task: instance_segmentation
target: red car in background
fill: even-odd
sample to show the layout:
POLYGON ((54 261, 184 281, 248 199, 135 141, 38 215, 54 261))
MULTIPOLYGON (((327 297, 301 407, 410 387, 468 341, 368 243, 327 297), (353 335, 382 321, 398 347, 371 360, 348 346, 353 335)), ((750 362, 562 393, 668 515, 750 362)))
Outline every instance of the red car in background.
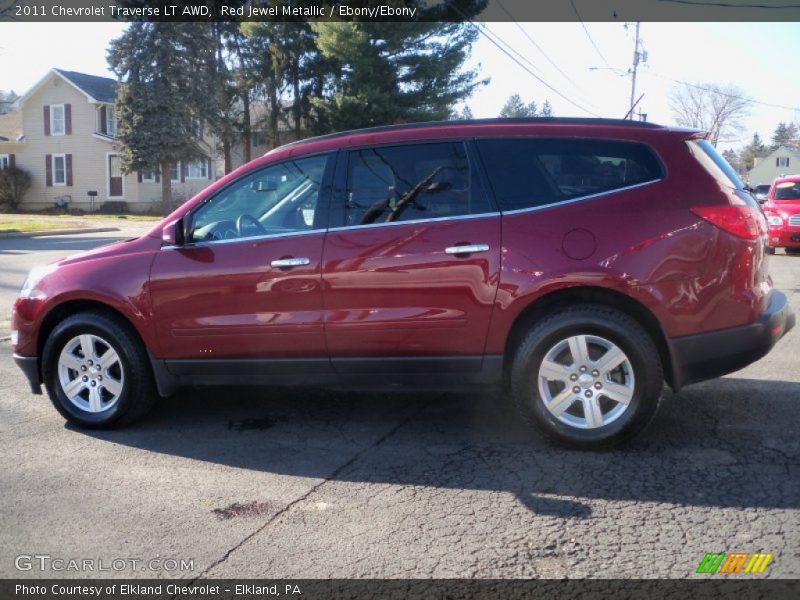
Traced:
POLYGON ((17 362, 38 394, 43 384, 56 408, 68 421, 88 428, 126 425, 145 415, 157 398, 183 386, 248 384, 453 389, 505 386, 524 418, 560 441, 579 447, 608 445, 642 431, 657 412, 665 380, 673 389, 737 370, 765 355, 796 322, 784 294, 773 287, 765 257, 767 227, 762 212, 737 175, 700 132, 639 122, 593 119, 532 119, 433 123, 395 126, 325 136, 280 147, 231 173, 190 200, 144 236, 76 255, 31 272, 14 307, 12 342, 17 362))
POLYGON ((800 174, 776 178, 771 187, 767 197, 762 206, 768 222, 768 253, 774 253, 776 248, 785 248, 788 254, 800 254, 800 174))

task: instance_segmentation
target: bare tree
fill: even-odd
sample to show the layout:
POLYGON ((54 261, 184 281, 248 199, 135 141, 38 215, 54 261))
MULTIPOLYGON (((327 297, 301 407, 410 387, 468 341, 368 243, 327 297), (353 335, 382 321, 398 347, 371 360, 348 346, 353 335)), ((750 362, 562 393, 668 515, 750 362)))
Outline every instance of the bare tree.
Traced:
POLYGON ((678 125, 710 131, 709 140, 715 147, 719 142, 737 141, 745 130, 744 120, 749 115, 753 100, 747 97, 742 89, 734 85, 722 85, 707 83, 698 85, 682 84, 676 85, 670 92, 668 99, 674 117, 678 125))

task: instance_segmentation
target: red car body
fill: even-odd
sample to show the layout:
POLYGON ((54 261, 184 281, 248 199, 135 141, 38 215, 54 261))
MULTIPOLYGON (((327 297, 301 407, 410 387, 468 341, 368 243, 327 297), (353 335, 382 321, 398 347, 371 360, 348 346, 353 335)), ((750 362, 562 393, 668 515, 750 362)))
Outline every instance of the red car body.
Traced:
POLYGON ((762 206, 768 222, 768 247, 775 248, 800 249, 800 192, 800 174, 786 177, 779 177, 774 181, 762 206))
POLYGON ((14 306, 15 355, 35 391, 40 390, 42 346, 55 325, 72 312, 106 306, 133 325, 148 351, 159 390, 163 395, 186 383, 258 383, 450 386, 500 382, 519 327, 547 308, 579 300, 611 305, 633 316, 651 334, 662 358, 666 380, 673 388, 726 373, 762 357, 795 322, 783 294, 773 289, 765 258, 766 226, 749 194, 712 176, 685 143, 702 137, 697 131, 603 120, 549 119, 532 121, 447 123, 383 128, 317 138, 278 148, 225 176, 172 213, 146 235, 58 261, 14 306), (342 159, 350 149, 455 140, 472 146, 478 139, 535 138, 604 139, 638 143, 650 148, 664 168, 657 180, 554 205, 514 211, 496 208, 471 218, 407 221, 384 227, 348 227, 342 221, 342 159), (244 239, 224 244, 179 245, 181 219, 234 181, 268 164, 321 153, 336 154, 325 190, 332 200, 328 227, 305 234, 244 239), (288 269, 270 267, 270 260, 300 255, 310 258, 308 264, 288 269), (445 247, 481 243, 490 250, 476 254, 446 254, 445 247))

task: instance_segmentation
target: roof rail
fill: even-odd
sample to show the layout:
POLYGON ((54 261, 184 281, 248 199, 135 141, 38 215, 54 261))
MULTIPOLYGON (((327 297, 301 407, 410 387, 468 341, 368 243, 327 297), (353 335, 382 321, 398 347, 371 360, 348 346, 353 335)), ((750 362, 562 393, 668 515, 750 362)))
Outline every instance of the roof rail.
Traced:
POLYGON ((282 146, 283 148, 290 147, 307 142, 333 139, 358 134, 377 133, 410 129, 420 129, 432 127, 472 125, 511 124, 564 124, 587 125, 600 125, 630 127, 655 129, 664 127, 656 123, 620 119, 606 118, 558 117, 531 117, 529 118, 492 118, 461 120, 435 121, 408 123, 380 126, 350 130, 317 136, 291 142, 282 146))

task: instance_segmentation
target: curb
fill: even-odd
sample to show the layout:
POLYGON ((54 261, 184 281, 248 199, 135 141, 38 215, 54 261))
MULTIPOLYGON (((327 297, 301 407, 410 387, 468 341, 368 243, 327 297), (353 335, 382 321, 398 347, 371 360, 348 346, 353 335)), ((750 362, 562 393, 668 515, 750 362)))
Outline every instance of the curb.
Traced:
POLYGON ((8 232, 0 233, 0 239, 38 237, 62 235, 73 235, 91 233, 111 232, 120 231, 118 227, 97 227, 94 228, 60 229, 26 232, 8 232))

